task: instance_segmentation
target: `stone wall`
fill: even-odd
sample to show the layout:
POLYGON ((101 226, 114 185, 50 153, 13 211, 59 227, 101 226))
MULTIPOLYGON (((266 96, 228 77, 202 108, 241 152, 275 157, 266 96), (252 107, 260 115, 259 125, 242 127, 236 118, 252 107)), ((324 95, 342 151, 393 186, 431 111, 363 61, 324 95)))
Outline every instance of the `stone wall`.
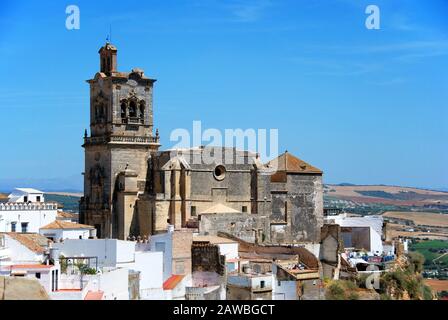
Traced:
POLYGON ((194 272, 198 271, 207 272, 214 272, 222 276, 225 274, 225 256, 220 255, 219 247, 217 245, 211 244, 208 242, 200 242, 194 241, 191 248, 192 262, 192 271, 194 272))
POLYGON ((232 213, 230 214, 205 214, 201 215, 199 223, 199 232, 203 235, 217 235, 219 232, 224 231, 229 234, 249 243, 264 242, 270 242, 269 227, 269 220, 267 217, 258 215, 239 213, 232 213))

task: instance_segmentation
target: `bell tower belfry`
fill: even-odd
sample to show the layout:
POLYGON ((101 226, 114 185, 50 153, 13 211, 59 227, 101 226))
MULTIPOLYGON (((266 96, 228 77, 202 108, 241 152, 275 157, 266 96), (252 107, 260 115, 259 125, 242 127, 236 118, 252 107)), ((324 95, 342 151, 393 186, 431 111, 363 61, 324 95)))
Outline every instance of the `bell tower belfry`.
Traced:
POLYGON ((136 216, 136 201, 139 195, 147 189, 148 165, 150 159, 160 146, 158 132, 153 133, 153 86, 156 80, 146 77, 143 70, 135 68, 130 72, 117 72, 117 48, 110 43, 106 43, 99 51, 100 61, 100 71, 96 73, 93 79, 87 81, 90 86, 90 137, 86 132, 83 145, 85 152, 84 195, 80 203, 80 222, 96 226, 98 238, 115 238, 124 239, 129 235, 136 216))
POLYGON ((106 45, 100 48, 99 52, 100 56, 100 72, 107 74, 118 71, 117 70, 117 48, 110 44, 111 43, 106 43, 106 45))

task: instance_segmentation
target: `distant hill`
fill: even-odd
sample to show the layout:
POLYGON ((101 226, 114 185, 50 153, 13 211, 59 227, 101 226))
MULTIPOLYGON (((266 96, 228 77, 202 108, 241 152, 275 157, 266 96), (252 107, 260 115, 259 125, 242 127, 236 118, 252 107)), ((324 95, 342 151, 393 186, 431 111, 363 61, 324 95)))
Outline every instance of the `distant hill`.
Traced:
POLYGON ((418 211, 443 212, 448 213, 448 192, 408 187, 379 185, 340 185, 324 185, 324 198, 326 207, 341 207, 350 212, 360 213, 366 212, 403 211, 411 210, 418 211))
POLYGON ((19 187, 29 187, 48 192, 48 191, 67 192, 80 192, 80 190, 83 190, 83 179, 82 175, 75 175, 61 178, 17 178, 13 179, 9 178, 0 178, 0 192, 5 193, 11 192, 14 188, 19 187))

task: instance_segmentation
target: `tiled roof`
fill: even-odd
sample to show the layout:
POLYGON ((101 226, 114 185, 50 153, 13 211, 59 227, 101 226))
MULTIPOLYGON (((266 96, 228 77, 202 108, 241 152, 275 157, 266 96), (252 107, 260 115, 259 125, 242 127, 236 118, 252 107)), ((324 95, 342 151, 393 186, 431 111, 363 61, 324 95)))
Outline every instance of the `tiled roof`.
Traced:
POLYGON ((184 275, 172 275, 171 277, 166 280, 163 284, 163 290, 171 290, 175 288, 182 280, 184 277, 184 275))
POLYGON ((2 233, 7 235, 13 239, 17 241, 32 251, 40 254, 44 253, 46 249, 48 246, 49 239, 42 235, 35 233, 19 233, 10 232, 6 233, 2 233))
POLYGON ((80 224, 66 221, 57 220, 40 228, 41 229, 94 229, 94 227, 89 225, 80 224))
POLYGON ((13 269, 49 269, 53 267, 54 267, 54 265, 36 264, 18 264, 14 265, 8 266, 8 269, 12 268, 13 269))
POLYGON ((300 173, 309 173, 322 174, 323 172, 319 169, 294 156, 286 151, 285 153, 267 163, 267 166, 273 167, 277 166, 277 172, 300 173))
POLYGON ((57 214, 57 218, 76 218, 76 215, 72 213, 62 211, 58 211, 57 214))
POLYGON ((94 292, 89 290, 84 299, 85 300, 102 300, 104 292, 102 291, 98 291, 94 292))

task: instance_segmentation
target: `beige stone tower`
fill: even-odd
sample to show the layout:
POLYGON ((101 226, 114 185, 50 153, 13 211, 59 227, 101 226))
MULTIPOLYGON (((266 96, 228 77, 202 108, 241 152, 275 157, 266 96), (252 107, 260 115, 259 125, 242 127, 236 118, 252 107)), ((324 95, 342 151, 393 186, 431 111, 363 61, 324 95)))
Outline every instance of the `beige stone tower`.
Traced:
POLYGON ((87 81, 90 85, 90 136, 85 132, 84 142, 83 146, 85 150, 84 194, 80 204, 80 222, 96 226, 98 237, 125 239, 139 226, 136 210, 136 202, 140 194, 144 193, 148 187, 148 162, 160 146, 158 132, 153 136, 153 85, 156 80, 145 77, 143 70, 134 69, 130 72, 117 72, 117 48, 110 43, 106 43, 99 51, 100 57, 100 72, 96 73, 93 79, 87 81))

